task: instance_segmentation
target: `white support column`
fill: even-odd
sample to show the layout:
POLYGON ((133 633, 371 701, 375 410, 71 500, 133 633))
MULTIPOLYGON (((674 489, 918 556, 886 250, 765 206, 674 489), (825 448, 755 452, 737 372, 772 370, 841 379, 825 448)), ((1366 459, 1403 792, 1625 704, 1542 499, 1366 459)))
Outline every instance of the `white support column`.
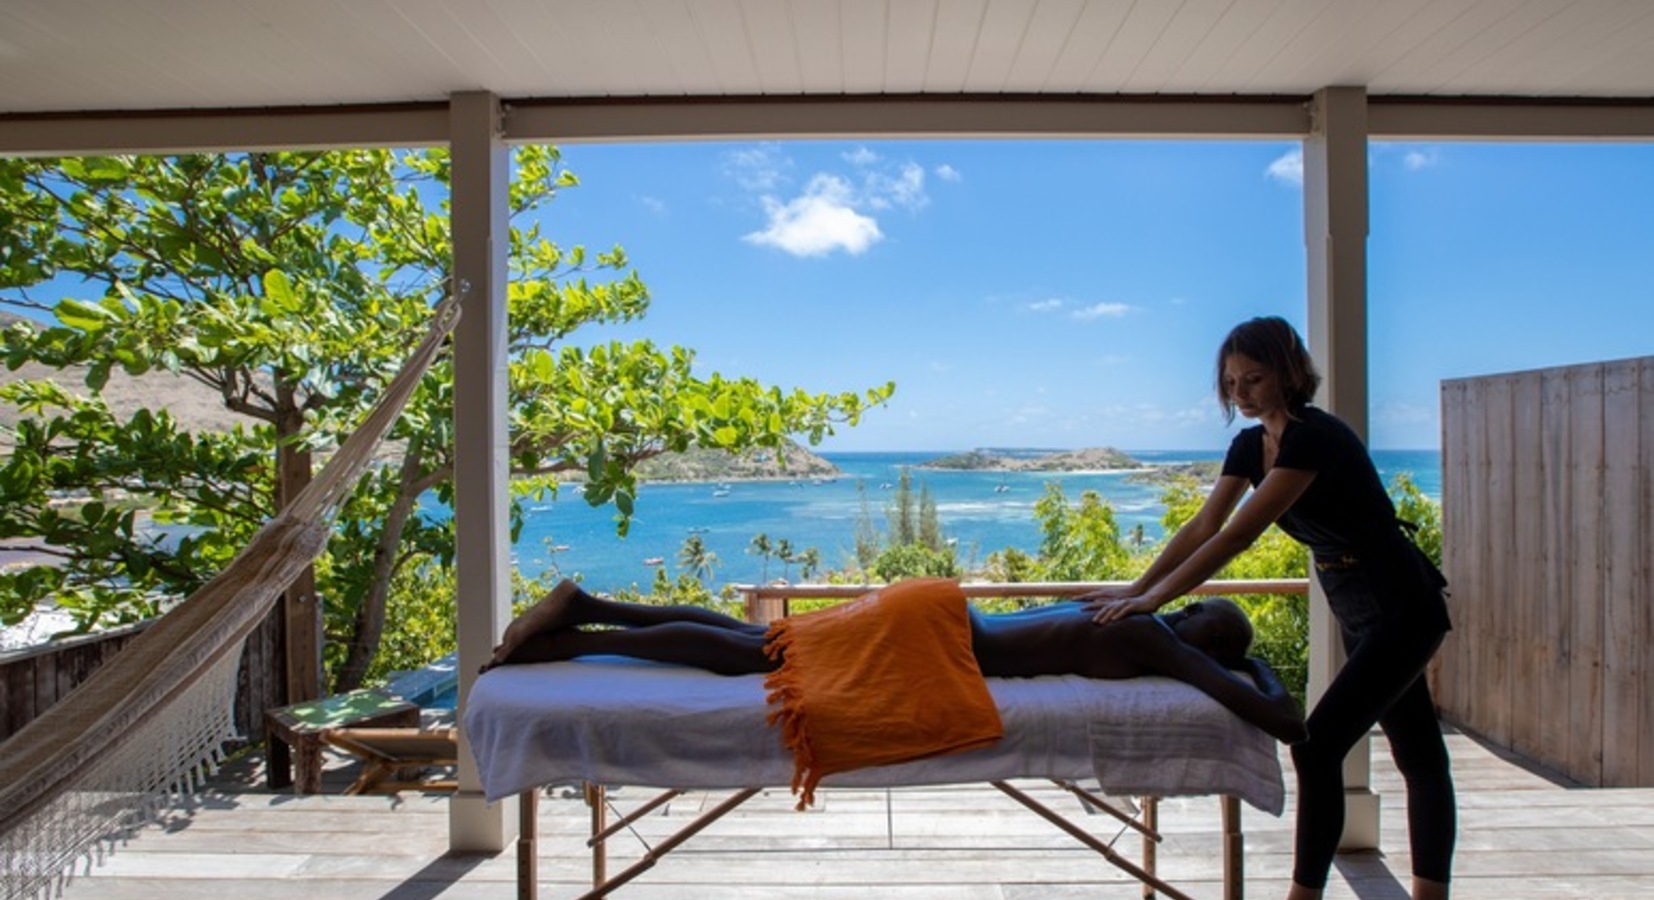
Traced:
MULTIPOLYGON (((1328 87, 1316 93, 1313 103, 1311 132, 1304 142, 1304 187, 1308 282, 1308 346, 1322 370, 1323 382, 1318 403, 1344 420, 1365 439, 1368 431, 1367 306, 1368 172, 1367 102, 1364 87, 1328 87)), ((1370 740, 1362 739, 1345 760, 1346 820, 1340 850, 1374 849, 1378 846, 1380 798, 1370 787, 1370 740)), ((1318 583, 1312 579, 1308 697, 1313 706, 1344 662, 1340 637, 1318 583)))
MULTIPOLYGON (((455 283, 465 292, 462 317, 456 329, 454 374, 455 496, 459 693, 460 712, 480 666, 484 663, 510 615, 507 394, 507 284, 509 151, 503 137, 499 99, 487 92, 458 93, 451 98, 449 136, 452 155, 452 240, 455 283)), ((516 835, 515 799, 489 805, 483 799, 477 770, 462 733, 457 788, 450 807, 450 850, 500 852, 516 835)))

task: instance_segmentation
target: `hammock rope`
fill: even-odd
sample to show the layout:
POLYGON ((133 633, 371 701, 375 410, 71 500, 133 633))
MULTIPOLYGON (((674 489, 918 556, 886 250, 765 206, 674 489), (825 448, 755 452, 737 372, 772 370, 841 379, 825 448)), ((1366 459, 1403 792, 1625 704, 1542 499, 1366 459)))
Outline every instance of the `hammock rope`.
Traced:
POLYGON ((223 743, 235 737, 232 710, 242 645, 287 587, 324 551, 336 514, 373 458, 375 449, 403 409, 460 316, 459 297, 454 294, 435 307, 430 328, 363 421, 299 494, 265 525, 218 575, 160 618, 73 691, 0 745, 0 898, 40 897, 58 893, 82 861, 87 869, 132 830, 155 819, 174 800, 198 786, 219 765, 223 743))

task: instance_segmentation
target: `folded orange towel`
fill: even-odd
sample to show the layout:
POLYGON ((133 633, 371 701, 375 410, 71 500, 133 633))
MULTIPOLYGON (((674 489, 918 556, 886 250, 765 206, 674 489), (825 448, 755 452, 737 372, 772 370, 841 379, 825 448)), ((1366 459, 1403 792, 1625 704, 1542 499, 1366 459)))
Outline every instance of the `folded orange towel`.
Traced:
POLYGON ((815 786, 827 775, 858 768, 897 763, 983 746, 1004 735, 997 710, 972 653, 969 615, 965 597, 956 582, 946 579, 917 579, 893 584, 836 607, 779 620, 770 627, 766 651, 783 664, 766 677, 771 724, 779 724, 782 740, 796 758, 792 790, 801 794, 798 809, 813 803, 815 786))

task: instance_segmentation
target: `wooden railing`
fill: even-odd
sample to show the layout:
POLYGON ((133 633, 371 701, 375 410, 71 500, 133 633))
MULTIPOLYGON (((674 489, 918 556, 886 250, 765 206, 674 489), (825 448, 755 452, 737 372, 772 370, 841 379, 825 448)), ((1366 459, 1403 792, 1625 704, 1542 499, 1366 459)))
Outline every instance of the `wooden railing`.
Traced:
MULTIPOLYGON (((764 624, 789 614, 790 599, 853 599, 881 587, 876 584, 773 584, 761 585, 737 584, 732 586, 744 600, 747 620, 764 624)), ((1123 585, 1123 582, 977 582, 960 584, 967 598, 1013 598, 1074 597, 1108 585, 1123 585)), ((1200 595, 1307 594, 1309 590, 1307 578, 1261 580, 1214 580, 1201 585, 1189 593, 1200 595)))
POLYGON ((66 638, 0 654, 0 741, 4 741, 46 710, 83 681, 105 661, 150 624, 146 621, 98 633, 66 638))
MULTIPOLYGON (((64 697, 154 621, 148 620, 104 631, 66 638, 0 654, 0 742, 3 742, 64 697)), ((262 740, 264 727, 263 709, 280 703, 270 691, 281 686, 257 675, 273 653, 271 641, 280 637, 268 621, 260 625, 248 639, 242 660, 235 703, 236 726, 241 735, 252 741, 262 740)))

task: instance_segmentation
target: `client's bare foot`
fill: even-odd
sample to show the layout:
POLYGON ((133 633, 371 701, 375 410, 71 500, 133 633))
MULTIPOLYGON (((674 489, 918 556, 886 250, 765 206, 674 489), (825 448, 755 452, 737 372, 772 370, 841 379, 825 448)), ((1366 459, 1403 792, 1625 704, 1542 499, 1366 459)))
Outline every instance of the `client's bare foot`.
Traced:
POLYGON ((575 583, 566 579, 561 581, 539 601, 507 625, 500 644, 496 646, 490 659, 482 668, 483 672, 506 662, 514 652, 535 635, 546 634, 578 623, 574 602, 581 592, 575 583))

